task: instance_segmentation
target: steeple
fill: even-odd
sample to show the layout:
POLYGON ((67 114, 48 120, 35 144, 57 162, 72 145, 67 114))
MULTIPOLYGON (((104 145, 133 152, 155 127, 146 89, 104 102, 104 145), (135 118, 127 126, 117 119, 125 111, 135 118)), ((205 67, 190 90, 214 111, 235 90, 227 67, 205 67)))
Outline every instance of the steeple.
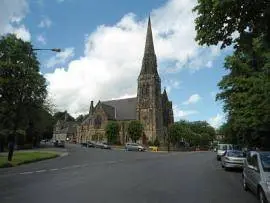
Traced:
POLYGON ((89 112, 89 115, 92 116, 94 112, 94 108, 93 101, 91 101, 89 112))
POLYGON ((152 33, 151 20, 149 15, 148 24, 146 38, 145 48, 144 53, 144 57, 147 54, 155 54, 153 39, 152 33))
POLYGON ((167 92, 166 91, 166 87, 165 87, 162 94, 164 99, 168 100, 167 92))
POLYGON ((155 52, 153 40, 152 30, 151 25, 151 20, 149 15, 148 24, 146 38, 144 53, 142 64, 142 68, 140 74, 140 75, 145 74, 158 74, 157 69, 157 65, 155 52))
POLYGON ((64 119, 65 123, 68 119, 68 115, 67 111, 63 112, 66 113, 63 115, 65 115, 64 119))

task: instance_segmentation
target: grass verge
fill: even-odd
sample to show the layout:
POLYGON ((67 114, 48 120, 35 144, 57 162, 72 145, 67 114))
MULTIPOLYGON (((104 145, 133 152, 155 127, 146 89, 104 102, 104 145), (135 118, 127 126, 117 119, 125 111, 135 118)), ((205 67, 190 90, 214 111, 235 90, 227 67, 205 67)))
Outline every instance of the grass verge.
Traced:
POLYGON ((8 162, 7 157, 7 155, 3 156, 0 155, 0 168, 12 167, 24 164, 29 163, 35 162, 48 159, 54 158, 58 156, 59 156, 59 154, 52 152, 15 152, 13 156, 13 158, 11 162, 8 162))

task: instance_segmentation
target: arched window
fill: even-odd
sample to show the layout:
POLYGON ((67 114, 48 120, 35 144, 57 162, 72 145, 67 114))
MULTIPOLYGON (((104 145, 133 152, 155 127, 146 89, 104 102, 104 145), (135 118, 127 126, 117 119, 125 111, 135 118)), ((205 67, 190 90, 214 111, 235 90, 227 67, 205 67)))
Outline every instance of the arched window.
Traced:
POLYGON ((101 127, 102 121, 102 117, 99 115, 98 114, 94 121, 94 126, 97 130, 98 129, 101 127))

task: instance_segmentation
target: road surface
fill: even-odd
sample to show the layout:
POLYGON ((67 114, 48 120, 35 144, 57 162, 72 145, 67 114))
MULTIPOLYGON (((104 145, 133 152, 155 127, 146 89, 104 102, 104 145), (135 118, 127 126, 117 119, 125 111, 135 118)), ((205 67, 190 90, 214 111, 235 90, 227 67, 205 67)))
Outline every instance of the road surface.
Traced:
POLYGON ((86 202, 103 203, 144 203, 148 202, 155 203, 224 203, 256 203, 257 201, 254 195, 243 190, 241 184, 241 173, 236 171, 225 172, 220 166, 220 163, 216 161, 214 152, 192 152, 166 153, 134 152, 128 152, 117 150, 106 150, 87 148, 83 148, 76 146, 68 147, 69 152, 68 156, 17 167, 18 168, 0 169, 0 203, 13 203, 17 202, 32 203, 52 203, 57 202, 62 203, 82 203, 86 202))

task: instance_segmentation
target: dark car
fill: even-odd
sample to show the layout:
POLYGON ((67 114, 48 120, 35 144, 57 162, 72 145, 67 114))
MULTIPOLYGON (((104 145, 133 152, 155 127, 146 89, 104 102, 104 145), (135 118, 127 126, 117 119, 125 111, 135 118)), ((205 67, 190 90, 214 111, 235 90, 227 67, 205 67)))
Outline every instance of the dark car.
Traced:
POLYGON ((65 147, 65 141, 61 140, 63 141, 56 140, 54 143, 54 146, 57 147, 65 147))
POLYGON ((94 142, 88 141, 87 143, 87 147, 94 148, 96 145, 94 142))
POLYGON ((81 143, 82 148, 83 147, 87 147, 87 143, 85 142, 83 143, 81 143))

